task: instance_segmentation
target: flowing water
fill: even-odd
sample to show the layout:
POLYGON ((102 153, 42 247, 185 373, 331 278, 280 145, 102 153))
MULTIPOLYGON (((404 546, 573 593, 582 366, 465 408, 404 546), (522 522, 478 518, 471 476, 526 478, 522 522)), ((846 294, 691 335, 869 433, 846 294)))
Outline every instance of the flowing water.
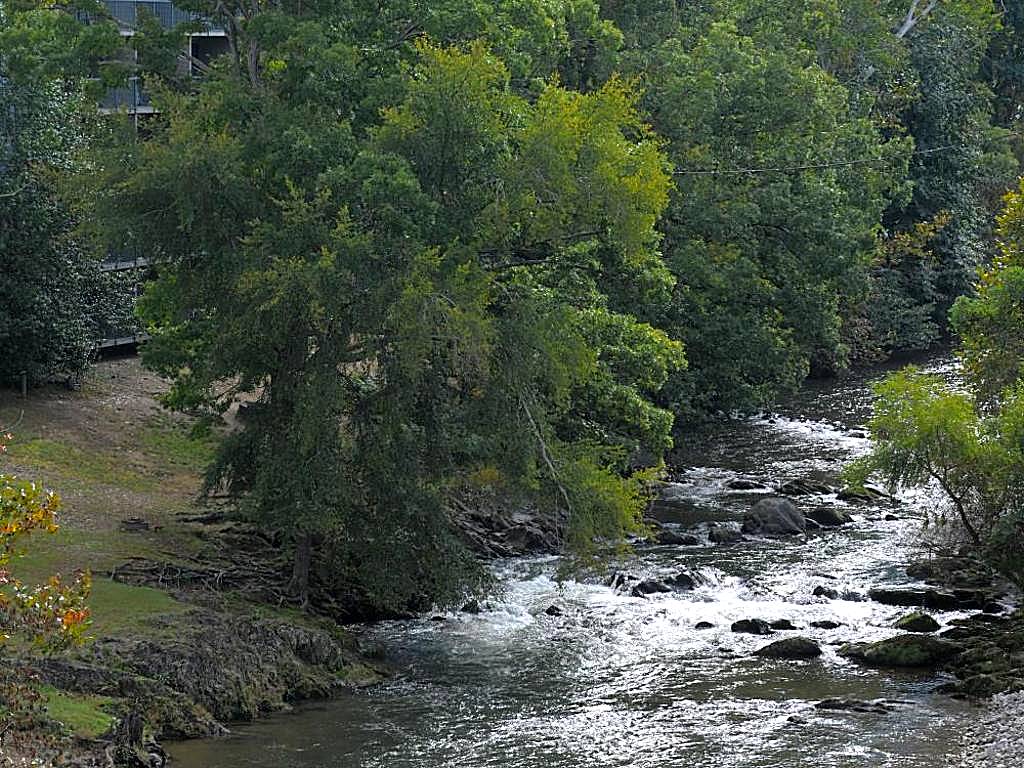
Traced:
MULTIPOLYGON (((958 735, 978 715, 969 706, 931 692, 943 679, 927 673, 896 673, 863 668, 835 655, 839 643, 888 637, 901 610, 864 600, 813 597, 816 585, 863 595, 872 585, 908 582, 901 567, 930 495, 905 495, 899 504, 845 505, 832 497, 799 498, 798 504, 848 506, 856 521, 838 530, 810 534, 806 540, 753 540, 732 546, 644 547, 618 565, 636 576, 664 577, 683 571, 700 576, 697 590, 635 598, 604 586, 601 580, 557 583, 555 558, 512 561, 496 565, 502 587, 479 615, 452 613, 445 619, 387 623, 365 628, 366 639, 382 643, 399 674, 390 684, 237 728, 231 738, 176 744, 171 753, 181 768, 363 768, 570 768, 595 767, 670 768, 698 765, 702 768, 937 768, 958 735), (769 639, 730 632, 730 623, 743 618, 790 619, 801 631, 776 633, 773 639, 800 633, 821 642, 825 654, 817 661, 771 661, 749 655, 769 639), (888 712, 871 713, 817 711, 812 704, 829 697, 891 700, 888 712), (839 629, 813 629, 809 621, 839 621, 839 629), (553 604, 562 609, 561 617, 544 613, 553 604), (714 628, 697 630, 697 622, 710 622, 714 628)), ((658 507, 661 520, 700 531, 710 522, 738 521, 765 490, 733 491, 727 485, 740 477, 775 483, 796 478, 834 480, 838 468, 868 447, 860 426, 869 414, 871 377, 809 387, 777 414, 718 426, 693 438, 678 453, 670 503, 658 507)), ((927 367, 954 376, 952 363, 940 359, 927 367)), ((938 613, 940 622, 961 615, 938 613)))

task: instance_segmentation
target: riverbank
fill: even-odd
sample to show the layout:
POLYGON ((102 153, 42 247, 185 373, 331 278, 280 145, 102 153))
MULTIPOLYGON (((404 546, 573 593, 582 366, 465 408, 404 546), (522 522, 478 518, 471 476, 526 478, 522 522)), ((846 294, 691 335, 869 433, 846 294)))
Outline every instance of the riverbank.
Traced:
MULTIPOLYGON (((625 754, 669 731, 696 734, 726 722, 747 722, 748 730, 718 734, 724 743, 772 728, 781 759, 808 739, 837 754, 859 733, 856 717, 892 718, 872 735, 878 750, 902 750, 900 731, 918 727, 934 741, 917 748, 946 751, 947 708, 962 705, 932 692, 941 684, 953 695, 979 696, 1013 687, 1019 666, 999 643, 1019 632, 1015 622, 980 610, 996 596, 986 576, 959 568, 904 568, 926 499, 894 504, 885 498, 842 498, 835 486, 837 468, 866 446, 860 412, 828 421, 784 416, 721 425, 714 437, 680 450, 661 500, 650 509, 659 534, 619 564, 637 578, 618 588, 601 583, 558 582, 553 559, 519 560, 521 554, 557 549, 554 520, 469 498, 459 513, 467 538, 483 556, 505 558, 494 567, 506 591, 472 610, 362 628, 360 641, 334 623, 291 610, 282 589, 289 573, 275 537, 227 518, 216 501, 198 504, 199 475, 216 439, 190 437, 188 422, 166 414, 156 402, 163 384, 128 360, 101 364, 81 392, 50 391, 0 401, 0 424, 18 423, 11 459, 18 472, 62 491, 66 503, 60 535, 35 541, 30 577, 87 566, 97 575, 93 599, 95 642, 71 656, 32 664, 47 692, 51 719, 60 723, 70 755, 82 765, 106 765, 110 743, 130 742, 123 761, 163 759, 156 741, 221 734, 224 724, 286 709, 303 699, 341 696, 352 744, 326 746, 332 755, 375 754, 388 767, 391 751, 428 766, 436 733, 479 732, 480 744, 454 742, 448 747, 465 756, 489 748, 495 760, 522 749, 553 750, 555 765, 577 766, 571 749, 563 757, 549 739, 551 722, 564 729, 565 745, 595 749, 594 734, 579 732, 578 712, 596 712, 625 740, 600 747, 625 754), (974 650, 928 671, 864 668, 838 653, 844 645, 892 639, 898 618, 927 601, 937 604, 943 639, 974 650), (745 521, 755 502, 787 492, 799 512, 795 534, 775 538, 745 521), (767 659, 756 652, 787 636, 806 635, 822 653, 811 660, 767 659), (400 674, 377 696, 349 692, 381 679, 383 654, 400 674), (381 722, 402 722, 400 743, 366 742, 381 722), (733 632, 731 624, 760 620, 780 625, 770 637, 733 632), (526 727, 514 715, 497 730, 486 725, 493 712, 524 713, 526 727), (853 710, 817 710, 814 704, 830 697, 853 703, 853 710), (894 605, 867 598, 873 588, 901 591, 894 605), (897 702, 862 714, 856 703, 897 702), (668 591, 637 589, 640 582, 667 584, 668 591), (683 572, 694 576, 692 586, 677 580, 683 572), (923 603, 904 605, 913 590, 923 603), (1010 667, 993 667, 1002 652, 1010 667)), ((669 749, 683 761, 701 753, 684 739, 669 749)), ((317 724, 308 741, 334 724, 317 724)), ((758 749, 751 740, 733 748, 758 749)))
POLYGON ((197 502, 203 467, 211 455, 218 436, 195 437, 189 420, 169 415, 156 401, 165 385, 132 358, 100 362, 77 392, 54 388, 32 392, 26 400, 10 392, 0 392, 0 425, 15 434, 3 469, 40 482, 62 495, 59 533, 36 536, 14 565, 16 574, 28 583, 86 568, 93 573, 91 642, 73 652, 46 659, 23 652, 17 662, 35 675, 46 702, 39 731, 7 734, 0 746, 0 766, 38 757, 55 762, 57 751, 79 765, 107 765, 111 745, 122 744, 119 763, 148 765, 150 752, 159 760, 161 739, 210 736, 224 732, 224 724, 288 708, 296 701, 329 696, 344 688, 374 683, 382 677, 379 662, 364 657, 351 634, 329 620, 318 620, 288 606, 274 585, 285 582, 283 565, 275 560, 276 541, 247 526, 225 521, 215 504, 197 502))

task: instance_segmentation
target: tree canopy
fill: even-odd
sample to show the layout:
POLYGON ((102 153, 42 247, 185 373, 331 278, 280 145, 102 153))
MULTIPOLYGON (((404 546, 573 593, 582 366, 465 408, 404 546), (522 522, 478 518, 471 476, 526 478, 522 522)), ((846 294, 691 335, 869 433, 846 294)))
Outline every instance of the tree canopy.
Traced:
MULTIPOLYGON (((1018 170, 1014 132, 1020 128, 1018 14, 983 0, 853 2, 529 0, 244 3, 183 0, 177 5, 201 17, 169 30, 141 12, 131 35, 121 35, 103 4, 85 0, 65 6, 21 0, 6 7, 0 39, 10 82, 68 96, 68 111, 129 77, 141 79, 157 110, 131 132, 125 120, 92 121, 59 174, 61 212, 30 251, 78 243, 89 249, 142 248, 159 267, 138 308, 150 336, 144 360, 173 382, 167 405, 213 416, 245 406, 208 475, 208 486, 236 493, 243 515, 286 533, 296 552, 295 593, 307 593, 312 559, 329 563, 330 577, 393 609, 457 599, 483 575, 459 538, 452 506, 480 489, 541 510, 583 559, 640 531, 646 495, 663 457, 695 419, 766 407, 806 378, 931 345, 947 330, 946 313, 993 249, 993 209, 1018 170), (188 56, 182 41, 206 23, 224 30, 228 52, 208 60, 188 56)), ((956 311, 958 325, 984 311, 964 302, 956 311)))

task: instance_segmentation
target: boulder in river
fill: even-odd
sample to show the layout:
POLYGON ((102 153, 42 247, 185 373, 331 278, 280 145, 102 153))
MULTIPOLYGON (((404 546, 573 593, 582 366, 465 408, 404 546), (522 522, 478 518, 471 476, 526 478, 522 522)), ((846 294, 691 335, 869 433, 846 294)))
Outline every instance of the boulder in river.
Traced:
POLYGON ((778 493, 788 496, 819 495, 825 495, 835 492, 833 487, 825 483, 808 480, 802 480, 798 479, 785 482, 776 489, 778 493))
POLYGON ((953 610, 961 606, 961 601, 955 593, 928 588, 873 588, 868 592, 871 599, 887 605, 915 607, 919 606, 939 610, 953 610))
POLYGON ((838 509, 831 507, 819 507, 805 513, 806 517, 824 527, 838 527, 853 521, 853 519, 849 513, 844 510, 838 509))
POLYGON ((655 540, 659 545, 688 546, 700 545, 700 539, 692 534, 678 532, 667 527, 660 527, 655 534, 655 540))
POLYGON ((962 647, 954 643, 927 635, 915 634, 906 634, 873 643, 857 643, 845 645, 839 650, 839 654, 873 666, 888 667, 937 667, 949 661, 962 651, 962 647))
POLYGON ((927 633, 934 632, 940 629, 940 624, 931 616, 925 613, 919 611, 915 611, 900 618, 894 625, 895 628, 908 632, 927 633))
POLYGON ((802 534, 806 532, 806 518, 796 507, 792 502, 787 499, 775 497, 763 499, 757 502, 745 517, 742 528, 743 533, 769 536, 802 534))
POLYGON ((864 486, 858 487, 847 487, 840 490, 837 496, 841 501, 856 502, 871 502, 890 498, 890 495, 883 489, 871 484, 865 484, 864 486))
POLYGON ((830 587, 820 585, 815 587, 812 594, 816 597, 824 597, 831 600, 839 599, 839 591, 830 587))
POLYGON ((754 480, 746 478, 737 478, 729 481, 725 487, 730 490, 739 491, 760 490, 768 488, 764 483, 754 480))
POLYGON ((545 609, 544 613, 549 616, 555 617, 559 617, 563 615, 563 611, 558 605, 552 605, 545 609))
POLYGON ((816 628, 829 630, 836 629, 843 626, 841 623, 830 620, 822 620, 818 621, 814 621, 810 622, 810 626, 816 628))
POLYGON ((769 626, 774 630, 795 630, 799 629, 789 619, 779 619, 781 620, 772 621, 769 626))
POLYGON ((761 619, 745 619, 734 622, 731 626, 732 632, 762 635, 767 635, 773 633, 769 623, 761 619))
POLYGON ((715 544, 732 544, 737 543, 743 540, 743 536, 740 530, 728 525, 720 524, 714 524, 709 527, 708 532, 708 536, 710 541, 715 544))
POLYGON ((814 705, 817 710, 834 711, 846 711, 864 713, 886 713, 891 710, 881 701, 866 701, 855 699, 830 698, 821 701, 814 705))
POLYGON ((637 581, 637 577, 627 572, 623 571, 615 570, 611 574, 605 581, 605 585, 615 590, 621 589, 627 586, 632 582, 637 581))
POLYGON ((694 628, 698 630, 705 630, 714 628, 714 624, 710 622, 705 621, 701 621, 696 624, 694 628))
POLYGON ((819 645, 809 638, 798 636, 784 639, 772 643, 755 651, 755 655, 766 658, 781 659, 806 659, 815 658, 821 655, 822 651, 819 645))
POLYGON ((663 582, 653 579, 646 579, 634 585, 631 591, 631 595, 637 597, 644 597, 651 594, 664 593, 668 593, 672 591, 671 587, 663 582))
POLYGON ((698 585, 698 579, 686 572, 679 572, 679 573, 665 580, 665 583, 675 590, 684 591, 694 590, 698 585))

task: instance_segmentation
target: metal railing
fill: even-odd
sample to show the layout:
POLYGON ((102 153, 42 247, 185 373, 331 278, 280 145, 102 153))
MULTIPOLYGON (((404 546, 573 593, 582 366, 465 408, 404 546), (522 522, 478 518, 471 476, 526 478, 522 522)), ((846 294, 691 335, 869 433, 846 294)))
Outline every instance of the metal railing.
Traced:
POLYGON ((194 21, 200 18, 198 14, 176 8, 170 0, 105 0, 105 4, 112 16, 124 24, 133 27, 138 23, 140 9, 144 9, 157 19, 163 27, 170 28, 182 23, 194 21))
POLYGON ((131 112, 143 107, 152 107, 151 101, 149 96, 142 87, 140 79, 136 77, 130 77, 126 86, 111 88, 105 93, 99 104, 101 109, 115 110, 124 108, 131 112))

